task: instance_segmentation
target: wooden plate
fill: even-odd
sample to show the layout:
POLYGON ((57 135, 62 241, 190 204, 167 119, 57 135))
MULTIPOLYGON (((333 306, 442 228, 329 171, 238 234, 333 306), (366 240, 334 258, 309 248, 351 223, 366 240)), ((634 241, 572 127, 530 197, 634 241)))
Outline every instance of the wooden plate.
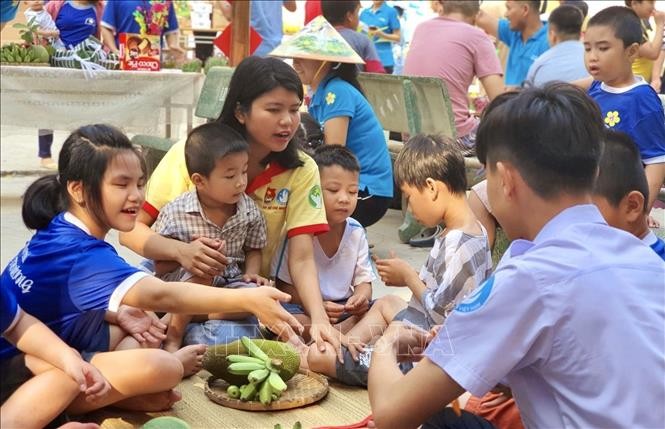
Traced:
POLYGON ((251 411, 268 411, 283 410, 301 407, 321 400, 328 393, 329 387, 327 379, 321 375, 308 371, 301 370, 285 383, 288 385, 287 390, 277 400, 272 402, 268 405, 264 405, 257 401, 249 401, 245 402, 230 397, 226 391, 229 385, 226 381, 219 379, 214 380, 211 376, 205 384, 205 393, 212 401, 224 406, 236 409, 251 411))

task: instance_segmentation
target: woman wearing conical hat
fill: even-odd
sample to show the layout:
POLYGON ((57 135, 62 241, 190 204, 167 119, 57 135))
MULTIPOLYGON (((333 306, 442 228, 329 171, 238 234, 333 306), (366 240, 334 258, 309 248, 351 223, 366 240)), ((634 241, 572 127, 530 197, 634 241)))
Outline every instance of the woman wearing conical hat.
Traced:
POLYGON ((308 111, 323 126, 325 144, 338 144, 346 146, 357 156, 361 167, 358 205, 352 216, 366 227, 378 221, 387 211, 393 195, 393 180, 391 162, 382 127, 364 95, 357 78, 357 64, 363 64, 362 60, 335 29, 322 17, 317 17, 292 38, 284 42, 270 54, 274 56, 293 58, 293 66, 304 84, 310 85, 313 92, 308 111))

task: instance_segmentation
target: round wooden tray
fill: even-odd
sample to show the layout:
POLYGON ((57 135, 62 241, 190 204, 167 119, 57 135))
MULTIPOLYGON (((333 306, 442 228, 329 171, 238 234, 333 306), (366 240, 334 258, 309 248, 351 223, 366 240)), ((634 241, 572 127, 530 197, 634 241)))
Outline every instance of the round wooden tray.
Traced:
POLYGON ((229 385, 226 381, 219 379, 214 380, 211 376, 205 384, 205 394, 212 401, 224 406, 236 409, 251 411, 268 411, 283 410, 301 407, 318 401, 327 395, 329 388, 328 382, 326 378, 318 374, 308 371, 301 370, 285 383, 288 385, 287 390, 282 394, 280 398, 268 405, 264 405, 257 401, 249 401, 245 402, 232 398, 227 394, 226 390, 229 385))

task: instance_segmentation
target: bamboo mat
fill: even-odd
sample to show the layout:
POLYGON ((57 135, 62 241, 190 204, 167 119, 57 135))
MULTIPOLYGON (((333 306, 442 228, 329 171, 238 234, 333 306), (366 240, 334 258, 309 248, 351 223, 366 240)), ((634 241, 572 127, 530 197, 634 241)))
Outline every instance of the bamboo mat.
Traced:
POLYGON ((103 429, 126 429, 139 427, 151 418, 163 415, 170 415, 183 419, 194 429, 224 428, 272 429, 278 422, 284 428, 291 428, 296 421, 300 421, 304 429, 318 426, 347 425, 362 420, 371 412, 366 389, 345 386, 330 380, 330 389, 327 396, 317 403, 301 408, 276 412, 256 412, 242 411, 224 407, 209 400, 204 393, 204 382, 209 374, 203 371, 181 382, 177 389, 182 393, 183 399, 175 404, 171 412, 161 413, 148 413, 130 412, 113 409, 105 409, 87 415, 79 420, 98 422, 103 429))

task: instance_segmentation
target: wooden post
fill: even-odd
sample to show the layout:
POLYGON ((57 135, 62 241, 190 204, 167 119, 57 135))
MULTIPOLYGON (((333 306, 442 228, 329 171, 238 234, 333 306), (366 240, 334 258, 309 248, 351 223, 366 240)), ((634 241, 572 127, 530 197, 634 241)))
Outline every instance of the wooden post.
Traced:
POLYGON ((230 65, 236 67, 245 57, 249 56, 250 32, 250 0, 237 0, 233 2, 232 21, 232 28, 230 52, 230 65))

